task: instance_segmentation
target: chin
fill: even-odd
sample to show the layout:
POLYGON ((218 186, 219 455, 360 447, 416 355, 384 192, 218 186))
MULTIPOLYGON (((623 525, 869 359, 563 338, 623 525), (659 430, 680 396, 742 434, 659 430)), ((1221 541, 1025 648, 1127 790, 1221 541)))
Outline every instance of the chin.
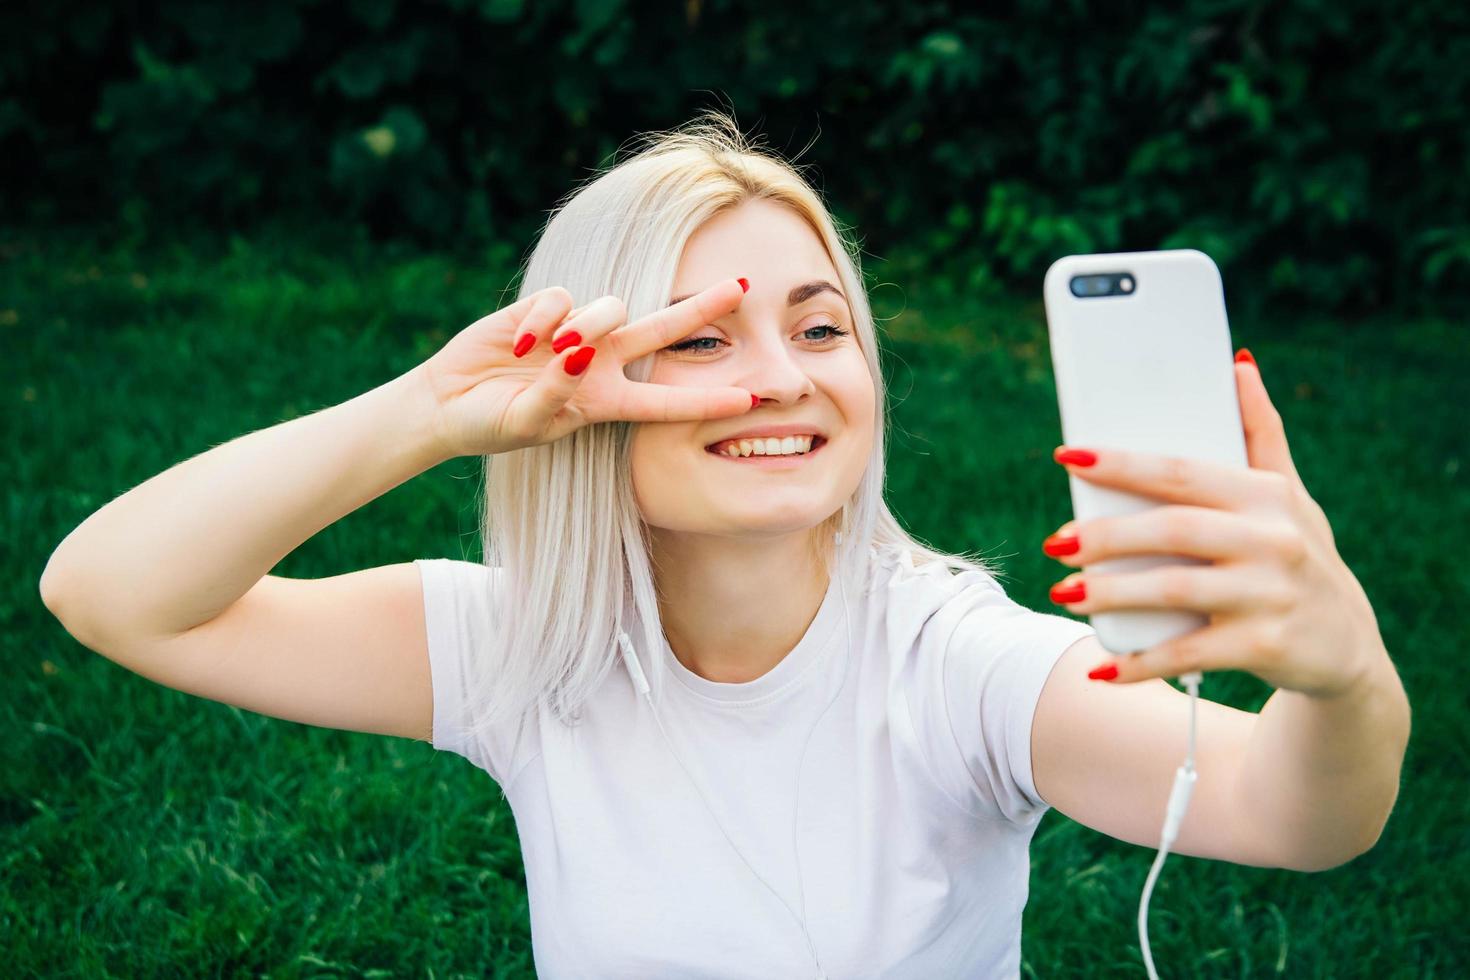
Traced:
POLYGON ((773 536, 810 531, 822 524, 836 508, 823 511, 819 509, 804 509, 800 512, 785 512, 773 515, 769 510, 750 513, 727 513, 722 523, 736 533, 760 534, 773 536))

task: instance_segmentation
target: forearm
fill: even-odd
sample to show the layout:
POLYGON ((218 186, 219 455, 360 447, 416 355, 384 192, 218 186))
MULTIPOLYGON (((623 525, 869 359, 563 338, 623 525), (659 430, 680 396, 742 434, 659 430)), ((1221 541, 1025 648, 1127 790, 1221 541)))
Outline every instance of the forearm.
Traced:
POLYGON ((1381 834, 1397 795, 1401 769, 1410 729, 1410 709, 1404 689, 1388 655, 1382 648, 1362 682, 1339 697, 1323 699, 1288 690, 1276 690, 1260 711, 1238 776, 1237 793, 1243 823, 1279 865, 1305 871, 1322 870, 1340 865, 1369 849, 1381 834))
POLYGON ((85 642, 106 637, 169 636, 210 620, 246 593, 286 555, 323 528, 444 459, 431 436, 428 398, 416 369, 337 405, 240 437, 173 466, 106 504, 73 530, 54 551, 43 574, 41 588, 47 604, 72 633, 85 642))

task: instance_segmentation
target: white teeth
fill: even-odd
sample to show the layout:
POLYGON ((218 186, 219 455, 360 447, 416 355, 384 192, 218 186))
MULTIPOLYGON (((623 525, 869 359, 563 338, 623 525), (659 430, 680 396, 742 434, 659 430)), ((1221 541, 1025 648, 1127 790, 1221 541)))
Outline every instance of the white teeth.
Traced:
POLYGON ((747 457, 753 455, 773 456, 778 455, 804 454, 810 451, 814 437, 810 435, 781 437, 744 439, 726 443, 720 452, 731 457, 747 457))

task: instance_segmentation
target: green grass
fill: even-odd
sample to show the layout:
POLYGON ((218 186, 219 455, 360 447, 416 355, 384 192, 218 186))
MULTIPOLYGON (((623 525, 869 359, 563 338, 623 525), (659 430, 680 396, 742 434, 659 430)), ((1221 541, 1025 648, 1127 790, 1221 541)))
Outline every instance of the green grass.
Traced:
MULTIPOLYGON (((231 438, 345 400, 409 368, 475 317, 503 305, 513 254, 478 263, 363 247, 211 241, 168 249, 97 248, 76 235, 17 236, 0 241, 0 417, 8 446, 0 703, 0 944, 6 976, 532 976, 525 888, 512 814, 493 783, 463 760, 419 743, 289 724, 167 690, 79 646, 40 604, 36 582, 54 545, 94 509, 161 470, 231 438)), ((1366 587, 1415 709, 1399 804, 1376 849, 1332 872, 1305 875, 1171 856, 1151 902, 1152 949, 1166 977, 1452 977, 1470 974, 1463 920, 1470 907, 1465 659, 1466 529, 1470 524, 1463 395, 1470 356, 1461 325, 1432 321, 1287 319, 1232 324, 1237 344, 1251 347, 1284 419, 1300 474, 1331 519, 1341 554, 1366 587)), ((1030 607, 1054 612, 1045 590, 1067 570, 1039 553, 1039 540, 1071 515, 1064 474, 1049 459, 1060 433, 1040 301, 956 298, 894 265, 874 264, 895 416, 889 489, 895 511, 918 536, 942 548, 978 550, 1003 564, 1010 593, 1030 607)), ((1099 835, 1051 811, 1037 833, 1023 944, 1026 976, 1141 976, 1134 917, 1152 852, 1099 835)), ((288 556, 275 573, 309 578, 425 556, 477 557, 474 459, 447 462, 329 527, 288 556)), ((1256 711, 1270 691, 1252 676, 1212 673, 1207 696, 1256 711)))

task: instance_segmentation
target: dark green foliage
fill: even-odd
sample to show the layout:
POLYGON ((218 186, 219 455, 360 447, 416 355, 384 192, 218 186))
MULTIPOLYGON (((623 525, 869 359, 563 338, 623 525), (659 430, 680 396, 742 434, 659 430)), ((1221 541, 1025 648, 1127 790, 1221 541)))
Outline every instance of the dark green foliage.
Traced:
POLYGON ((1470 6, 1449 0, 1392 5, 1369 0, 1093 4, 1022 2, 985 10, 958 3, 629 3, 624 0, 442 0, 438 3, 190 0, 126 4, 61 0, 0 11, 0 212, 43 220, 110 217, 135 235, 192 221, 235 230, 268 213, 363 222, 377 233, 441 245, 529 240, 552 203, 639 131, 671 128, 718 101, 777 148, 815 165, 824 191, 880 255, 904 246, 973 293, 999 281, 1032 289, 1051 260, 1068 253, 1178 247, 1203 248, 1225 269, 1233 309, 1286 300, 1317 309, 1458 304, 1470 283, 1470 6))
MULTIPOLYGON (((53 237, 0 240, 0 434, 9 448, 0 618, 0 970, 6 977, 532 977, 525 887, 513 818, 491 780, 462 760, 419 743, 284 723, 160 687, 79 646, 42 606, 36 586, 51 549, 90 512, 159 471, 242 434, 346 400, 423 360, 469 321, 504 304, 515 256, 475 264, 346 242, 276 245, 243 238, 131 251, 53 237)), ((1377 318, 1346 334, 1328 318, 1258 320, 1234 317, 1233 336, 1257 355, 1306 485, 1330 517, 1339 551, 1365 587, 1413 704, 1413 731, 1397 807, 1377 847, 1345 867, 1310 875, 1171 856, 1152 899, 1151 941, 1165 977, 1449 978, 1470 975, 1463 911, 1470 905, 1470 840, 1466 833, 1465 562, 1470 514, 1463 421, 1456 414, 1470 359, 1454 322, 1377 318)), ((889 498, 906 526, 940 548, 980 551, 1003 565, 1008 592, 1028 607, 1055 612, 1045 592, 1067 569, 1040 553, 1040 541, 1070 515, 1065 475, 1049 458, 1060 432, 1043 322, 1036 297, 978 302, 954 286, 873 266, 892 398, 889 498)), ((1142 974, 1134 919, 1152 852, 1088 831, 1053 810, 1037 831, 1023 945, 1025 977, 1136 977, 1142 974)), ((421 557, 477 558, 476 460, 448 462, 324 529, 283 560, 275 574, 311 578, 421 557)), ((1249 674, 1208 674, 1206 697, 1256 711, 1270 692, 1249 674)))

